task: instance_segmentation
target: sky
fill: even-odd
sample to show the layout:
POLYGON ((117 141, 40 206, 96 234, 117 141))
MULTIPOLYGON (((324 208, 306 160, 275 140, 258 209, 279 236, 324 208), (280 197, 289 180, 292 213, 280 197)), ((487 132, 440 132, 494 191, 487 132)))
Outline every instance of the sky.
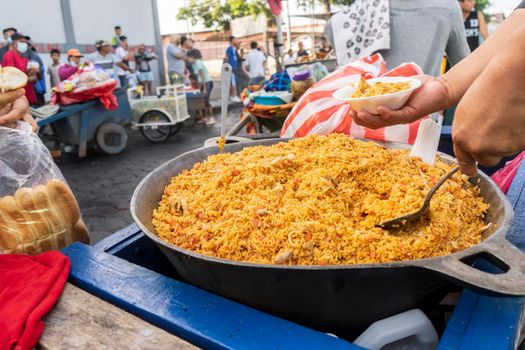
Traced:
POLYGON ((489 13, 504 12, 507 17, 512 11, 521 1, 522 0, 491 0, 492 6, 486 10, 489 13))
MULTIPOLYGON (((185 21, 177 21, 175 17, 180 7, 184 6, 187 2, 187 0, 157 0, 158 4, 160 27, 161 35, 175 33, 184 33, 190 31, 201 31, 205 29, 201 26, 197 25, 193 28, 185 21)), ((489 13, 504 12, 507 16, 522 0, 491 0, 492 6, 486 10, 489 13)), ((306 14, 296 6, 296 0, 290 0, 290 6, 291 14, 306 14)), ((307 19, 293 18, 291 22, 295 25, 301 21, 305 21, 305 24, 309 23, 307 19)), ((284 2, 284 10, 286 12, 286 6, 284 2)))

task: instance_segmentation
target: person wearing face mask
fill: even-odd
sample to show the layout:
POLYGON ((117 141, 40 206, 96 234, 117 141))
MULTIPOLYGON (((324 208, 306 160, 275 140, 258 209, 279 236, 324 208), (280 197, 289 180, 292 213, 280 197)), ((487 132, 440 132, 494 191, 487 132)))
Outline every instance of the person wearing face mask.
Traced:
POLYGON ((26 36, 19 33, 14 33, 11 37, 11 43, 9 46, 9 50, 4 56, 2 62, 2 66, 5 67, 9 66, 17 68, 28 75, 28 84, 24 87, 25 91, 25 95, 30 105, 37 105, 37 97, 33 85, 38 79, 37 74, 28 74, 28 64, 29 60, 22 55, 29 49, 26 36))
POLYGON ((3 32, 3 36, 7 43, 4 47, 0 48, 0 62, 2 61, 4 56, 9 50, 9 45, 11 42, 11 36, 18 31, 15 28, 11 27, 10 27, 8 28, 3 29, 2 34, 3 32))
POLYGON ((45 103, 46 85, 45 72, 46 74, 45 66, 41 57, 37 52, 35 47, 32 42, 30 37, 26 35, 26 39, 28 44, 28 50, 21 55, 28 59, 30 64, 32 61, 38 63, 38 69, 37 74, 38 78, 36 82, 33 83, 35 91, 37 98, 37 107, 43 106, 45 103))
POLYGON ((59 67, 58 73, 61 81, 63 81, 67 79, 77 71, 80 64, 81 59, 83 56, 78 49, 74 49, 67 50, 68 61, 69 62, 59 67))

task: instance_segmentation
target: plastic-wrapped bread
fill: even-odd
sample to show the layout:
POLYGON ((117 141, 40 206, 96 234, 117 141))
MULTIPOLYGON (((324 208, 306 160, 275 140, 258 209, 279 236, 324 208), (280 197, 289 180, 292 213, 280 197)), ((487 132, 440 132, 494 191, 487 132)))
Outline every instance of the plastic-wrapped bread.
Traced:
POLYGON ((54 240, 56 246, 65 246, 68 244, 66 238, 68 230, 66 226, 62 217, 57 210, 52 204, 51 198, 49 196, 46 185, 38 185, 32 189, 33 194, 37 208, 45 213, 45 217, 51 230, 54 234, 54 240))
MULTIPOLYGON (((36 254, 53 249, 61 249, 76 241, 90 243, 89 235, 80 215, 80 210, 73 194, 64 179, 59 169, 54 163, 48 149, 27 123, 18 122, 15 128, 0 127, 0 253, 19 253, 36 254)), ((24 79, 17 71, 6 68, 0 68, 0 88, 9 89, 18 87, 12 84, 17 79, 21 80, 16 84, 22 85, 24 79)))
POLYGON ((15 230, 16 234, 16 238, 19 244, 22 245, 26 242, 32 242, 37 238, 33 236, 33 231, 30 225, 25 218, 23 214, 21 209, 19 209, 13 196, 5 196, 0 199, 0 209, 4 211, 6 216, 7 220, 6 226, 12 230, 15 230))
POLYGON ((76 200, 71 190, 63 181, 57 180, 50 180, 46 185, 47 190, 53 206, 59 214, 60 214, 69 233, 70 242, 79 241, 86 243, 90 243, 90 237, 80 215, 80 209, 76 200))
POLYGON ((19 253, 36 254, 55 249, 61 249, 75 241, 79 241, 89 244, 90 238, 86 227, 81 218, 78 204, 67 184, 59 180, 49 180, 46 185, 38 185, 33 188, 19 188, 13 196, 5 196, 0 199, 0 253, 19 253))

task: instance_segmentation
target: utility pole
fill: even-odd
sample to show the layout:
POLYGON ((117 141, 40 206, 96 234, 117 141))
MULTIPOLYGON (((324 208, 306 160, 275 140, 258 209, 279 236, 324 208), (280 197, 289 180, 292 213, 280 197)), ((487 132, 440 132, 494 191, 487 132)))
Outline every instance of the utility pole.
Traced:
MULTIPOLYGON (((186 22, 187 31, 186 36, 189 37, 190 37, 190 21, 187 17, 186 22)), ((189 5, 189 1, 187 0, 185 0, 185 6, 188 7, 189 5)))
POLYGON ((275 49, 276 49, 276 53, 277 63, 278 68, 283 68, 283 45, 282 24, 282 18, 280 14, 276 16, 275 17, 276 24, 277 30, 277 39, 276 37, 277 42, 273 44, 275 49))
POLYGON ((290 9, 289 5, 290 1, 291 0, 286 0, 287 8, 287 50, 291 49, 291 24, 290 9))
POLYGON ((158 13, 158 7, 157 0, 151 0, 153 13, 153 19, 155 30, 155 47, 158 58, 159 74, 160 81, 159 84, 161 86, 167 84, 165 83, 170 80, 166 78, 168 73, 165 69, 165 63, 164 65, 165 56, 163 47, 162 42, 162 38, 160 32, 160 23, 158 13))

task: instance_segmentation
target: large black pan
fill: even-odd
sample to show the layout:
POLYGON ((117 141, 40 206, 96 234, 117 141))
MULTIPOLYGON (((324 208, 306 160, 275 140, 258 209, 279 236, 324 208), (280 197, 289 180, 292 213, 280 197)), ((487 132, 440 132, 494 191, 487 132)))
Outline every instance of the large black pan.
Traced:
MULTIPOLYGON (((422 307, 437 302, 449 285, 449 281, 479 290, 517 296, 525 295, 525 255, 504 238, 513 218, 513 210, 504 195, 486 175, 480 174, 479 186, 485 200, 491 205, 486 219, 493 224, 484 234, 485 239, 481 243, 463 251, 450 255, 426 259, 367 265, 335 266, 289 266, 242 263, 207 256, 179 248, 158 238, 152 225, 152 212, 157 206, 165 187, 173 176, 218 152, 217 147, 207 147, 188 152, 165 163, 143 179, 134 192, 131 203, 131 212, 136 222, 150 239, 157 244, 183 278, 188 282, 207 290, 299 323, 350 338, 374 321, 414 307, 422 307), (499 275, 483 272, 470 266, 475 257, 482 257, 496 265, 503 271, 499 275)), ((284 140, 275 139, 227 145, 226 152, 235 152, 252 145, 271 145, 284 140)), ((406 148, 405 144, 385 143, 388 148, 406 148)), ((451 157, 441 154, 445 160, 452 161, 451 157)))

